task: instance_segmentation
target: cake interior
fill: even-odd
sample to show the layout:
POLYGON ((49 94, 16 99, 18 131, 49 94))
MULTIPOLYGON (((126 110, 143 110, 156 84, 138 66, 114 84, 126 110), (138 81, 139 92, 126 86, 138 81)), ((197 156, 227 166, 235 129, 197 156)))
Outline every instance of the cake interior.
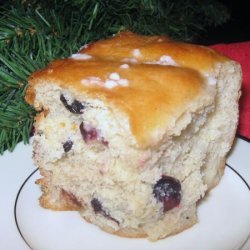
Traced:
POLYGON ((79 95, 70 89, 64 89, 50 82, 44 82, 36 86, 35 104, 42 111, 36 119, 34 142, 34 160, 43 178, 38 181, 42 188, 43 193, 40 202, 43 207, 58 210, 78 210, 85 219, 96 224, 107 231, 130 237, 141 236, 154 240, 176 233, 191 226, 197 221, 196 210, 197 201, 204 197, 205 193, 219 182, 224 170, 225 157, 231 146, 235 133, 238 116, 239 80, 238 65, 230 62, 217 65, 212 73, 216 81, 213 100, 207 104, 186 112, 176 119, 173 127, 168 131, 151 147, 139 147, 130 129, 129 119, 122 113, 114 107, 98 99, 91 98, 86 94, 79 95), (175 205, 168 209, 155 195, 155 186, 164 175, 178 181, 181 187, 178 199, 173 201, 175 205), (76 112, 79 104, 83 112, 76 112))

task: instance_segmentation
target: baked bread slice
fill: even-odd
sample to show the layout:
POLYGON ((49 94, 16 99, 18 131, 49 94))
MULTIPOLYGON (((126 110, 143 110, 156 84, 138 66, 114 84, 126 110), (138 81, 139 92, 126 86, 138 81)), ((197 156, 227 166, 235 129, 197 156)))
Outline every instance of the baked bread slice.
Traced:
POLYGON ((30 78, 25 99, 41 113, 36 118, 33 146, 33 158, 43 178, 36 182, 42 186, 41 206, 56 210, 78 210, 86 220, 97 225, 106 231, 126 237, 147 237, 151 240, 156 240, 181 231, 197 222, 196 210, 198 201, 204 196, 206 192, 217 184, 223 174, 226 156, 233 142, 238 120, 238 100, 240 95, 241 71, 239 64, 206 47, 173 41, 163 36, 142 36, 125 31, 111 38, 84 46, 79 52, 66 59, 53 62, 46 68, 33 74, 30 78))

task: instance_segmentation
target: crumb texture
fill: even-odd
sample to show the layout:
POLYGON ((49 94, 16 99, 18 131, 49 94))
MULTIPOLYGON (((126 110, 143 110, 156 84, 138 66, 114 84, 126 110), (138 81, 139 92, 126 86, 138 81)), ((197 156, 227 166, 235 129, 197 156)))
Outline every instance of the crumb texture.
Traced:
POLYGON ((88 221, 97 225, 105 231, 127 237, 145 237, 154 241, 182 231, 197 222, 197 202, 202 199, 208 190, 215 186, 223 175, 225 159, 234 139, 238 118, 238 101, 240 93, 241 71, 238 64, 225 58, 211 50, 201 46, 173 42, 165 37, 152 36, 146 37, 126 32, 112 38, 91 44, 69 58, 52 63, 48 68, 35 73, 31 76, 26 98, 40 112, 36 119, 33 146, 33 158, 43 178, 36 182, 43 188, 40 202, 43 207, 58 210, 77 210, 88 221))

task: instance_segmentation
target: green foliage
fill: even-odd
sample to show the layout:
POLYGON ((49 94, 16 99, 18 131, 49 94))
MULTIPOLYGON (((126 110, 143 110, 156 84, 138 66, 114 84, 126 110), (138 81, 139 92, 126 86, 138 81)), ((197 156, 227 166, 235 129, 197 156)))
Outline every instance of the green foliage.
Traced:
MULTIPOLYGON (((82 0, 72 0, 72 5, 79 8, 82 13, 88 13, 87 19, 90 20, 90 29, 92 24, 98 20, 101 25, 106 24, 111 24, 112 29, 129 29, 136 32, 144 34, 166 34, 173 38, 187 41, 191 41, 203 30, 212 25, 216 26, 226 22, 229 18, 229 14, 224 5, 217 1, 213 0, 179 0, 175 1, 167 0, 115 0, 94 0, 90 1, 82 0), (94 10, 89 14, 88 9, 94 10)), ((108 26, 105 30, 109 31, 108 26)))
POLYGON ((166 34, 176 39, 190 41, 203 30, 212 25, 218 25, 226 21, 229 17, 228 13, 224 6, 216 1, 188 0, 171 1, 165 0, 74 0, 70 1, 64 0, 27 0, 25 1, 8 1, 0 7, 0 153, 7 149, 12 151, 18 142, 22 140, 27 143, 29 139, 35 114, 34 109, 27 104, 24 99, 28 76, 33 72, 44 67, 53 59, 66 57, 75 52, 84 44, 113 34, 127 29, 144 34, 166 34))

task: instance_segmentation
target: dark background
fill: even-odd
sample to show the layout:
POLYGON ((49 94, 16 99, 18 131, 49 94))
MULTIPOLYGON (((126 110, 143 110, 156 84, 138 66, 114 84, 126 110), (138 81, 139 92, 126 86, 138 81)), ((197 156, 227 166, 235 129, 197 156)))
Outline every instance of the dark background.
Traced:
POLYGON ((230 12, 231 16, 230 20, 227 23, 222 25, 215 28, 212 27, 206 32, 196 39, 196 42, 206 45, 209 45, 219 43, 228 43, 244 41, 250 41, 250 6, 249 8, 250 3, 248 0, 242 1, 244 0, 232 0, 226 1, 219 1, 227 6, 230 12))
MULTIPOLYGON (((227 6, 230 13, 231 17, 227 23, 217 27, 211 27, 205 32, 201 32, 198 36, 193 42, 203 44, 208 45, 219 43, 228 43, 244 41, 250 41, 250 1, 246 0, 217 0, 227 6)), ((0 4, 5 2, 4 0, 0 0, 0 4)))

